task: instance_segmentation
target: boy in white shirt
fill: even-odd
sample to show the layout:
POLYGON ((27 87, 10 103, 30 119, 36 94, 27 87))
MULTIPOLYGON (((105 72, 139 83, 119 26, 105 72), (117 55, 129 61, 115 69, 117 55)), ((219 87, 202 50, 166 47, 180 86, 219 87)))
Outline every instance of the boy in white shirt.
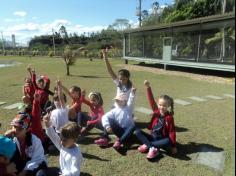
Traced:
MULTIPOLYGON (((112 148, 119 149, 124 142, 133 132, 135 128, 135 124, 133 118, 133 113, 132 115, 135 99, 135 95, 136 89, 132 87, 132 89, 129 98, 126 93, 121 93, 117 95, 114 99, 116 104, 117 104, 117 107, 113 108, 102 117, 102 124, 107 133, 114 133, 118 138, 114 144, 112 148)), ((95 143, 101 146, 107 146, 108 144, 108 136, 103 135, 105 136, 95 141, 95 143)))
POLYGON ((46 133, 58 149, 60 152, 60 160, 59 158, 61 172, 60 175, 65 176, 80 176, 80 167, 83 159, 82 154, 79 147, 76 143, 77 140, 80 132, 80 127, 74 122, 70 122, 61 128, 60 133, 60 138, 58 135, 50 124, 49 117, 50 116, 45 116, 44 119, 45 124, 46 128, 46 133))

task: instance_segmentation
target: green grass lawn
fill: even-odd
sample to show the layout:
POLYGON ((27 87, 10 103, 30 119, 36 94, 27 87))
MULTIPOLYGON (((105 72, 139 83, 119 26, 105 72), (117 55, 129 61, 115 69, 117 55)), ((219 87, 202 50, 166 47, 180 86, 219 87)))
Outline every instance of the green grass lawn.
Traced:
MULTIPOLYGON (((159 158, 152 162, 145 160, 146 155, 138 153, 137 148, 139 144, 134 144, 127 152, 125 156, 118 153, 112 148, 102 149, 92 143, 99 135, 99 131, 93 129, 90 134, 81 142, 80 146, 85 158, 82 168, 82 172, 90 174, 94 176, 106 176, 110 175, 119 176, 154 176, 158 175, 163 176, 213 176, 218 175, 229 176, 234 175, 235 167, 235 100, 231 98, 225 98, 222 100, 209 100, 205 102, 194 102, 186 97, 195 96, 203 97, 208 95, 223 96, 223 94, 235 94, 235 84, 215 83, 204 81, 199 81, 181 76, 171 75, 156 74, 144 71, 135 71, 131 70, 132 80, 137 90, 136 107, 143 107, 150 108, 147 101, 143 81, 147 78, 151 83, 155 98, 162 94, 167 94, 171 96, 175 99, 183 99, 193 103, 188 106, 175 105, 175 121, 177 132, 177 145, 179 152, 176 157, 170 156, 166 153, 162 153, 159 158), (223 151, 225 156, 224 167, 223 173, 207 166, 195 163, 199 155, 198 151, 202 148, 207 146, 218 151, 223 151)), ((113 102, 112 99, 116 93, 116 89, 108 73, 102 60, 97 60, 91 61, 83 59, 78 60, 74 66, 70 69, 72 76, 69 77, 65 75, 66 72, 64 62, 59 58, 44 58, 36 57, 32 58, 18 57, 0 57, 0 63, 7 60, 13 60, 21 63, 13 67, 0 68, 0 101, 6 101, 8 105, 21 101, 22 89, 24 78, 27 74, 26 68, 29 63, 36 68, 36 72, 40 74, 47 74, 51 80, 51 88, 55 85, 55 81, 59 77, 63 84, 69 87, 73 85, 78 85, 88 93, 91 91, 100 91, 103 97, 105 111, 109 110, 113 102)), ((18 110, 4 110, 0 105, 0 122, 2 123, 1 132, 9 128, 9 123, 18 110)), ((135 112, 138 125, 146 130, 147 125, 150 120, 150 116, 141 113, 135 112)), ((124 62, 118 59, 112 59, 111 63, 115 71, 119 70, 124 62)), ((50 166, 59 166, 59 161, 58 156, 48 156, 50 166)), ((86 106, 82 106, 83 110, 87 112, 86 106)), ((128 64, 135 64, 135 62, 131 62, 128 64)))

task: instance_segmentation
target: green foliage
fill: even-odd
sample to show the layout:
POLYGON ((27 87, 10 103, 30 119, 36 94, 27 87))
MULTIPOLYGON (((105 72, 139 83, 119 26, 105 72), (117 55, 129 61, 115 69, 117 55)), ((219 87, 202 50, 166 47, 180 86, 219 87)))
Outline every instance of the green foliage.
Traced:
POLYGON ((64 50, 63 54, 63 58, 67 66, 68 65, 73 65, 74 64, 76 60, 73 54, 73 52, 70 47, 71 46, 67 45, 64 50))
POLYGON ((49 57, 53 57, 54 56, 54 52, 50 50, 49 49, 48 55, 49 57))

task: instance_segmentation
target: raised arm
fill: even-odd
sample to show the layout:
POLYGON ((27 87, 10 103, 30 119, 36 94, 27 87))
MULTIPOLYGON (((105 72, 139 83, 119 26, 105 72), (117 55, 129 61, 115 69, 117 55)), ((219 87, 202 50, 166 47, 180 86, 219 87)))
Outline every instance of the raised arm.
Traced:
POLYGON ((90 107, 90 108, 92 112, 94 108, 93 107, 92 103, 88 100, 85 98, 86 92, 87 91, 83 90, 81 92, 81 102, 85 104, 90 107))
POLYGON ((109 73, 113 80, 116 80, 117 78, 117 76, 113 70, 108 60, 108 49, 103 49, 102 51, 103 55, 103 59, 105 62, 108 73, 109 73))
POLYGON ((136 88, 132 87, 131 91, 127 104, 130 110, 133 112, 135 102, 136 88))
POLYGON ((68 89, 61 83, 61 87, 64 92, 72 98, 72 96, 68 89))
POLYGON ((154 99, 154 98, 151 87, 150 88, 150 83, 146 80, 145 79, 144 84, 147 88, 147 97, 150 105, 153 111, 157 108, 158 108, 158 107, 154 99))
POLYGON ((61 81, 58 80, 56 83, 58 88, 58 92, 59 100, 61 104, 61 108, 65 108, 65 103, 63 94, 62 90, 62 86, 61 81))
POLYGON ((51 140, 57 148, 59 151, 62 147, 62 145, 60 139, 60 138, 56 133, 54 129, 51 125, 50 118, 50 114, 46 114, 43 119, 46 129, 46 133, 47 135, 51 140))

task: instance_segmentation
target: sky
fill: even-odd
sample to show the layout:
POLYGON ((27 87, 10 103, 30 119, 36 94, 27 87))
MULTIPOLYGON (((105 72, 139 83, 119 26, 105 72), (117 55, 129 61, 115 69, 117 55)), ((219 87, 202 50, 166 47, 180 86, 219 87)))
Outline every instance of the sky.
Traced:
MULTIPOLYGON (((55 31, 59 31, 60 26, 64 25, 68 33, 76 33, 79 35, 85 32, 86 33, 97 32, 107 28, 110 25, 114 23, 116 19, 128 19, 133 26, 138 25, 138 19, 135 14, 138 3, 138 0, 0 0, 0 31, 2 35, 0 39, 2 40, 3 35, 4 40, 10 40, 13 33, 16 39, 16 43, 25 45, 35 36, 52 34, 52 29, 55 31)), ((150 10, 154 0, 142 0, 142 10, 150 10)), ((169 5, 173 3, 173 0, 158 0, 159 6, 169 5)))

